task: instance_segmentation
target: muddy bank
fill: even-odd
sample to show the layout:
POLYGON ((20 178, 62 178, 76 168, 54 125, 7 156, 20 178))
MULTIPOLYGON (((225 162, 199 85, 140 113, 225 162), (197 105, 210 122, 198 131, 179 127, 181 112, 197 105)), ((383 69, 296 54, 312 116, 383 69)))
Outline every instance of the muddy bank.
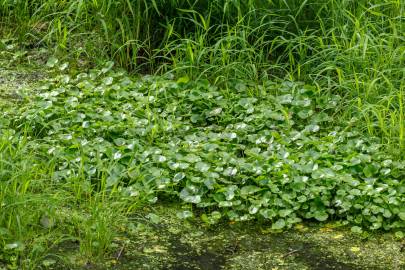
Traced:
MULTIPOLYGON (((374 269, 405 269, 405 254, 403 250, 403 243, 391 234, 380 234, 364 233, 360 235, 351 233, 347 228, 339 227, 336 223, 318 224, 307 223, 298 225, 292 230, 280 233, 276 233, 270 230, 270 224, 266 223, 259 224, 254 222, 238 223, 224 223, 213 226, 208 226, 196 220, 181 220, 175 216, 180 207, 175 205, 170 206, 166 205, 142 210, 127 224, 123 225, 120 235, 116 237, 110 258, 102 263, 86 258, 77 257, 74 250, 70 249, 70 254, 62 253, 67 259, 65 269, 70 269, 75 265, 76 269, 115 269, 119 270, 130 269, 197 270, 238 269, 242 270, 273 269, 349 270, 374 269)), ((62 244, 60 252, 64 250, 62 244)))

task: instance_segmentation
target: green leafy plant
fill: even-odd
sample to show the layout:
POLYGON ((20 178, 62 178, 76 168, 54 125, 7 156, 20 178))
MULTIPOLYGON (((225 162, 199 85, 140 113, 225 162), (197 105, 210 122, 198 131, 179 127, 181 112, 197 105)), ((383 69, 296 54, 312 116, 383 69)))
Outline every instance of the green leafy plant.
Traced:
MULTIPOLYGON (((154 203, 161 194, 171 194, 196 207, 216 209, 202 218, 210 224, 223 217, 233 220, 264 219, 273 221, 274 229, 286 228, 305 219, 324 221, 328 219, 342 219, 370 229, 400 229, 404 227, 403 212, 403 182, 405 163, 388 154, 375 138, 366 138, 349 126, 342 126, 332 119, 342 97, 335 95, 319 96, 315 87, 295 82, 271 83, 255 86, 238 81, 230 82, 228 88, 219 88, 206 81, 178 81, 151 76, 132 80, 122 72, 113 72, 109 62, 103 69, 79 74, 73 78, 65 73, 48 81, 32 101, 19 109, 5 113, 10 120, 9 128, 18 136, 22 130, 36 142, 31 150, 49 156, 55 164, 54 180, 65 182, 78 178, 76 196, 96 190, 115 194, 119 192, 124 196, 135 196, 154 203)), ((353 119, 352 126, 358 121, 353 119)))

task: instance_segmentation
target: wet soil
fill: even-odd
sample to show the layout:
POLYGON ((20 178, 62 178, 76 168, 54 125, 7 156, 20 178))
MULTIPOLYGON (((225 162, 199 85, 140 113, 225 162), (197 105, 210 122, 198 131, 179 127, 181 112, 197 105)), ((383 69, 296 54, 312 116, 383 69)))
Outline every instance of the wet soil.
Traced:
MULTIPOLYGON (((266 269, 273 270, 290 270, 295 269, 322 270, 356 270, 387 269, 398 270, 405 269, 405 253, 401 250, 403 243, 391 234, 387 233, 365 233, 361 235, 353 234, 347 228, 340 226, 336 223, 314 224, 308 223, 300 224, 291 230, 279 233, 270 230, 271 225, 267 223, 248 222, 244 223, 223 223, 213 226, 206 225, 197 219, 191 220, 181 220, 175 217, 180 205, 162 205, 154 208, 142 209, 133 220, 122 228, 122 233, 116 239, 116 247, 110 258, 103 263, 97 263, 89 264, 90 260, 86 264, 88 269, 114 269, 118 270, 131 269, 192 270, 219 270, 223 269, 248 270, 266 269), (152 221, 146 218, 151 211, 159 217, 158 221, 152 221)), ((78 265, 74 268, 71 263, 68 269, 83 269, 83 265, 78 265)), ((72 252, 71 258, 76 258, 72 252)), ((87 260, 81 258, 82 263, 87 260)))

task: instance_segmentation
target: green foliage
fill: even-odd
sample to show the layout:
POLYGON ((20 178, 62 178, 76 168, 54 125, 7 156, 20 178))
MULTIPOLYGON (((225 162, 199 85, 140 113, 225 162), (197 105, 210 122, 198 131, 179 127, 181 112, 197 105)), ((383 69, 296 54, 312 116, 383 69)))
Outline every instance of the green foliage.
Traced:
POLYGON ((213 224, 223 217, 238 221, 253 219, 272 220, 274 229, 286 228, 305 219, 323 221, 330 219, 342 219, 366 228, 387 230, 404 228, 404 192, 405 162, 387 154, 375 138, 365 138, 351 127, 359 124, 356 118, 348 125, 333 119, 342 97, 335 95, 319 96, 315 87, 299 83, 287 82, 280 83, 268 82, 262 85, 251 85, 238 81, 230 81, 227 88, 219 88, 204 80, 187 82, 183 77, 177 81, 149 75, 134 81, 124 73, 111 71, 112 63, 107 63, 103 69, 73 76, 62 74, 46 82, 30 103, 2 115, 11 122, 4 130, 12 129, 16 142, 23 131, 31 141, 31 150, 54 162, 53 181, 68 182, 78 178, 81 192, 101 191, 154 202, 163 194, 178 196, 184 202, 207 210, 202 219, 213 224))
POLYGON ((262 81, 275 78, 304 81, 309 84, 317 85, 319 90, 347 97, 346 119, 356 116, 363 119, 362 130, 381 139, 381 143, 390 145, 392 151, 399 155, 398 149, 403 151, 405 146, 403 65, 404 67, 404 2, 395 0, 357 1, 276 1, 254 0, 245 1, 225 0, 168 0, 140 1, 117 0, 88 1, 20 0, 14 1, 2 0, 0 4, 0 20, 19 35, 21 40, 33 44, 47 44, 58 52, 81 60, 85 57, 96 59, 103 57, 113 60, 121 66, 133 71, 145 73, 174 73, 180 77, 186 75, 192 78, 206 78, 213 82, 223 82, 236 78, 252 81, 262 81))
POLYGON ((37 269, 38 265, 51 263, 55 263, 55 258, 62 255, 57 249, 73 243, 74 248, 80 249, 82 255, 88 257, 95 257, 103 255, 111 249, 111 243, 116 233, 113 229, 122 223, 124 210, 134 206, 135 202, 126 202, 120 198, 114 198, 114 194, 92 193, 90 189, 86 187, 86 182, 78 177, 62 183, 53 180, 52 176, 55 172, 55 162, 44 157, 45 153, 36 151, 39 141, 26 137, 23 129, 19 129, 20 134, 6 128, 8 124, 7 118, 1 118, 0 130, 0 268, 9 269, 37 269))
MULTIPOLYGON (((24 102, 20 95, 18 107, 2 108, 0 123, 0 263, 4 261, 11 267, 23 266, 30 270, 41 261, 44 267, 54 264, 55 259, 42 257, 65 240, 78 241, 82 253, 87 257, 100 256, 109 249, 115 232, 111 230, 128 213, 138 206, 140 201, 153 203, 162 198, 178 198, 189 207, 178 214, 178 218, 187 219, 199 214, 196 208, 204 209, 201 219, 209 225, 222 219, 239 220, 261 219, 271 221, 273 230, 283 230, 304 219, 327 220, 337 219, 351 224, 353 233, 362 233, 363 229, 399 230, 395 234, 401 239, 405 223, 404 190, 405 111, 404 64, 404 2, 396 0, 353 1, 181 0, 142 0, 58 1, 0 0, 0 55, 5 68, 31 58, 23 47, 47 46, 54 55, 43 65, 54 70, 55 77, 49 80, 24 102), (113 62, 81 74, 83 67, 97 67, 108 59, 131 72, 156 74, 135 79, 124 72, 113 71, 113 62), (80 214, 66 205, 78 205, 80 214), (20 47, 9 36, 18 36, 20 47)), ((159 223, 159 216, 149 215, 151 223, 159 223)))

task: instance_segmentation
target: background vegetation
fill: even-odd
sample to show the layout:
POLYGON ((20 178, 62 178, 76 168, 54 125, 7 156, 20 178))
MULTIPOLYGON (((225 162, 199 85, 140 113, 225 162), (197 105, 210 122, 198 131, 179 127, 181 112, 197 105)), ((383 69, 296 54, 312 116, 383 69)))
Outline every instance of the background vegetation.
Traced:
MULTIPOLYGON (((16 264, 23 253, 23 242, 40 231, 46 240, 46 229, 52 228, 52 239, 78 238, 84 254, 103 254, 113 237, 107 230, 138 205, 130 197, 138 192, 143 201, 153 202, 157 196, 181 198, 185 202, 210 208, 204 218, 207 223, 215 223, 223 214, 232 219, 268 218, 275 221, 274 229, 287 227, 303 218, 314 218, 321 221, 330 217, 347 220, 354 224, 355 232, 363 227, 393 229, 404 228, 404 208, 394 206, 404 202, 403 171, 405 143, 405 2, 400 0, 340 0, 277 1, 265 0, 37 0, 0 0, 0 32, 3 36, 0 49, 8 50, 8 37, 16 37, 25 49, 46 48, 54 57, 49 59, 48 66, 54 79, 47 82, 37 96, 24 106, 5 112, 0 149, 1 183, 0 202, 4 202, 0 216, 0 228, 8 228, 4 232, 0 231, 7 260, 16 264), (252 133, 274 138, 283 151, 289 152, 290 157, 276 156, 271 162, 282 160, 287 164, 312 158, 314 149, 323 153, 317 162, 321 169, 315 176, 307 168, 287 167, 271 176, 284 186, 283 174, 300 172, 314 179, 327 179, 320 187, 317 181, 308 195, 295 183, 286 186, 285 194, 295 194, 287 209, 281 207, 277 213, 261 212, 255 208, 266 195, 260 177, 254 176, 260 162, 269 163, 269 154, 246 133, 236 129, 235 115, 238 121, 249 123, 252 133), (219 185, 212 189, 196 179, 188 181, 182 179, 204 177, 218 161, 211 156, 201 156, 202 160, 186 161, 195 166, 183 175, 165 163, 167 159, 177 159, 167 147, 176 138, 177 151, 194 151, 183 147, 192 140, 216 143, 226 159, 239 158, 255 167, 246 168, 247 182, 240 178, 235 186, 219 185), (134 129, 132 134, 117 135, 122 128, 119 118, 128 104, 137 107, 126 124, 134 129), (112 71, 112 63, 104 63, 109 60, 130 73, 161 75, 165 77, 147 77, 136 84, 121 72, 112 71), (302 148, 284 149, 286 139, 294 137, 295 131, 303 132, 302 148), (147 156, 117 157, 135 139, 141 141, 134 147, 147 156), (67 217, 54 209, 64 209, 76 218, 67 226, 54 228, 52 221, 56 216, 63 225, 67 217), (243 202, 244 208, 235 205, 220 213, 214 210, 235 197, 243 202), (89 122, 76 120, 100 107, 113 115, 87 115, 89 122), (156 175, 147 175, 153 167, 171 181, 165 183, 156 182, 156 175), (278 135, 263 133, 261 121, 269 121, 278 135), (241 144, 253 148, 245 156, 236 151, 241 144), (97 150, 106 153, 103 160, 86 155, 97 150), (133 164, 133 159, 150 157, 150 164, 133 164), (213 139, 207 130, 212 129, 226 137, 213 139), (82 138, 94 142, 85 147, 77 146, 82 138), (377 192, 370 193, 368 185, 378 183, 377 192), (53 208, 41 208, 45 201, 52 201, 53 208), (32 225, 37 218, 41 220, 40 230, 32 225), (98 133, 106 143, 94 143, 98 133), (332 172, 326 169, 335 165, 343 167, 332 172), (149 144, 161 148, 158 152, 145 146, 149 144), (86 214, 94 217, 83 226, 86 214), (95 70, 81 74, 84 66, 95 70), (97 125, 89 134, 87 124, 97 125), (80 208, 72 214, 71 204, 80 208), (356 194, 344 195, 355 187, 356 194), (251 117, 250 107, 258 108, 251 117), (136 121, 150 124, 139 127, 136 121), (101 92, 91 93, 95 86, 101 92), (318 120, 321 114, 329 120, 318 120), (233 133, 240 137, 233 142, 233 133), (283 219, 292 215, 292 221, 283 219)), ((43 254, 45 244, 32 242, 29 263, 35 264, 35 246, 43 254)), ((185 218, 193 214, 187 210, 179 215, 185 218)), ((228 170, 226 177, 233 177, 232 167, 228 170)))

